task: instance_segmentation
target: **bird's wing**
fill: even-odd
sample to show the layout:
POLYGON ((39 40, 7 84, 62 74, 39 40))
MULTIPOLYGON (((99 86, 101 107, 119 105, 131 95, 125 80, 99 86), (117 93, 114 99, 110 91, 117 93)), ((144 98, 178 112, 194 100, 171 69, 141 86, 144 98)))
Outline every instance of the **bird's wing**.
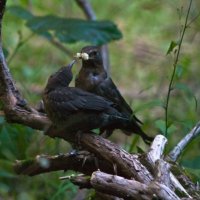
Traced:
POLYGON ((86 92, 80 89, 76 88, 60 88, 60 90, 55 90, 48 94, 48 96, 49 100, 53 102, 53 103, 58 109, 62 110, 72 111, 85 110, 102 111, 108 109, 112 104, 111 102, 106 100, 103 98, 88 92, 86 92))
POLYGON ((104 97, 109 100, 116 104, 117 109, 121 111, 122 112, 126 113, 128 116, 132 116, 133 120, 138 121, 136 122, 142 123, 134 114, 133 116, 133 111, 122 96, 114 83, 111 78, 107 78, 98 85, 96 94, 97 94, 104 97))
POLYGON ((108 78, 103 81, 99 85, 97 89, 98 90, 98 94, 108 99, 116 104, 119 104, 119 106, 124 107, 129 114, 133 113, 132 109, 130 107, 122 96, 114 83, 111 78, 108 78))

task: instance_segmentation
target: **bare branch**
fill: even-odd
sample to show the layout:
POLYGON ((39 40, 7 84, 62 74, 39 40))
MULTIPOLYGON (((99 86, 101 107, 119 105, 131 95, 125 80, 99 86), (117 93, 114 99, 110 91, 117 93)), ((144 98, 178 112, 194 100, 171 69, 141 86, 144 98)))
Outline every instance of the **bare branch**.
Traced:
MULTIPOLYGON (((88 152, 84 151, 85 152, 81 151, 76 154, 68 154, 52 156, 44 155, 37 155, 35 159, 31 159, 22 161, 16 161, 14 168, 17 173, 20 174, 32 176, 44 173, 55 171, 64 170, 64 171, 68 170, 72 170, 80 172, 85 174, 90 175, 95 171, 97 170, 97 167, 95 161, 96 158, 88 152), (42 165, 45 161, 46 165, 42 165)), ((99 169, 108 173, 113 174, 114 174, 113 168, 111 164, 103 160, 98 159, 98 165, 99 169)))
POLYGON ((198 122, 194 128, 177 144, 171 151, 168 156, 169 156, 169 157, 172 161, 176 162, 179 157, 189 143, 191 143, 196 137, 200 135, 200 122, 198 122))
POLYGON ((157 135, 154 139, 154 141, 153 141, 147 154, 147 156, 149 159, 150 160, 154 163, 159 159, 160 159, 163 153, 165 146, 167 142, 167 139, 162 135, 157 135))
POLYGON ((158 182, 163 184, 167 186, 167 187, 172 189, 173 188, 172 185, 170 177, 170 165, 168 163, 161 159, 160 159, 156 161, 155 166, 155 172, 156 176, 155 180, 158 182))
POLYGON ((116 176, 110 175, 99 171, 92 173, 91 181, 91 185, 98 191, 102 192, 102 191, 108 194, 115 195, 122 198, 126 199, 130 199, 145 200, 153 199, 153 197, 157 197, 164 200, 179 200, 179 198, 174 192, 164 185, 160 184, 156 182, 151 182, 148 187, 148 184, 144 184, 134 180, 129 180, 119 176, 114 175, 116 176))
MULTIPOLYGON (((156 161, 159 161, 161 165, 160 167, 162 168, 158 169, 158 167, 156 173, 158 170, 162 170, 163 167, 165 167, 167 171, 167 168, 168 166, 160 161, 159 160, 161 157, 163 153, 165 145, 167 141, 167 139, 162 135, 157 135, 154 140, 151 146, 149 151, 146 156, 147 162, 150 164, 151 168, 151 169, 155 169, 156 163, 156 161)), ((175 188, 179 190, 180 192, 185 193, 189 198, 190 196, 177 179, 171 172, 169 172, 170 182, 169 179, 168 180, 167 175, 165 175, 165 178, 167 178, 165 181, 167 186, 169 187, 169 183, 171 182, 175 188)), ((159 171, 162 173, 165 173, 161 171, 159 171)), ((165 174, 161 175, 164 176, 164 175, 165 174)), ((154 172, 155 174, 155 171, 154 172)))
POLYGON ((49 40, 51 43, 52 44, 59 49, 65 53, 67 53, 65 54, 72 58, 74 57, 72 56, 74 56, 72 52, 61 43, 56 40, 52 38, 49 40))

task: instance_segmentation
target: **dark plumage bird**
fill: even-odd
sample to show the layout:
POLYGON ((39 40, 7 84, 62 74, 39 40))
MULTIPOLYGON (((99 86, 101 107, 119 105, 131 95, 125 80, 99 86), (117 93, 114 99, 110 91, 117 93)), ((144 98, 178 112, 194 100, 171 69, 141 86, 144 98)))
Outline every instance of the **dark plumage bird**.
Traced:
POLYGON ((44 91, 43 98, 45 110, 48 116, 53 123, 54 127, 58 130, 64 130, 70 133, 75 133, 79 131, 86 132, 98 128, 105 129, 122 128, 126 128, 130 125, 130 120, 122 116, 114 107, 114 103, 113 103, 106 99, 78 88, 68 87, 73 77, 72 70, 73 62, 67 66, 63 67, 58 71, 52 75, 50 77, 44 91))
MULTIPOLYGON (((129 130, 124 129, 123 132, 128 135, 131 135, 133 132, 140 135, 144 140, 146 142, 152 141, 152 138, 145 134, 141 128, 140 125, 142 124, 140 120, 134 115, 132 110, 125 100, 122 96, 114 83, 111 78, 109 78, 105 69, 104 68, 100 48, 96 46, 87 46, 83 48, 82 49, 80 54, 79 52, 76 56, 82 59, 82 67, 79 73, 76 78, 75 82, 75 86, 84 90, 95 94, 101 96, 114 103, 117 110, 117 111, 121 113, 123 117, 130 119, 131 119, 132 127, 131 132, 129 128, 129 130)), ((112 132, 107 132, 108 136, 112 132)))

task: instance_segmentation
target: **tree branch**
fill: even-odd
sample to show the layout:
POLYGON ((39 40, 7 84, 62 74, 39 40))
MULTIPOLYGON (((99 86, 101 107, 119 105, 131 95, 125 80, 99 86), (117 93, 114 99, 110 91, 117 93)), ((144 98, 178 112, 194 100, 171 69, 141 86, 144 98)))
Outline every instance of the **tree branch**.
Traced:
POLYGON ((171 160, 175 162, 177 161, 181 154, 189 143, 191 143, 196 137, 200 135, 200 122, 198 122, 194 128, 177 144, 170 152, 169 155, 168 155, 171 160))
MULTIPOLYGON (((64 170, 64 171, 71 170, 77 171, 83 173, 87 175, 91 175, 92 173, 93 172, 97 170, 96 161, 97 158, 93 155, 88 152, 84 151, 82 151, 75 154, 70 154, 52 156, 44 155, 37 155, 35 159, 31 159, 22 161, 16 161, 14 168, 17 174, 20 174, 32 176, 44 173, 55 171, 64 170), (47 165, 42 165, 43 162, 47 163, 45 164, 47 165)), ((100 159, 98 159, 98 168, 102 171, 104 171, 111 174, 114 174, 114 171, 112 165, 104 160, 100 159)))
POLYGON ((134 180, 129 180, 122 177, 110 175, 99 171, 92 173, 91 182, 92 187, 98 191, 102 192, 102 191, 108 194, 115 195, 122 198, 127 199, 135 199, 140 200, 144 199, 148 200, 157 197, 160 199, 167 200, 179 200, 180 198, 170 189, 164 185, 156 182, 152 182, 149 184, 144 184, 134 180))
MULTIPOLYGON (((173 184, 174 187, 182 193, 183 193, 189 197, 191 197, 190 196, 183 186, 180 183, 174 175, 173 175, 170 171, 168 175, 164 175, 165 173, 164 171, 168 169, 167 163, 164 162, 166 161, 161 160, 161 156, 163 155, 164 148, 167 142, 167 139, 162 135, 157 135, 154 140, 146 156, 146 159, 151 168, 153 172, 156 176, 156 180, 158 178, 157 173, 160 169, 161 170, 160 173, 162 174, 164 174, 160 176, 167 178, 165 181, 166 185, 171 188, 170 183, 173 184), (158 168, 156 163, 158 163, 160 164, 160 168, 158 168), (156 166, 156 170, 155 172, 155 168, 156 166), (164 170, 161 169, 164 168, 164 170), (169 174, 169 178, 168 176, 169 174)), ((162 177, 161 179, 163 179, 162 177)))
POLYGON ((54 38, 50 38, 52 39, 49 39, 49 43, 50 41, 52 45, 53 45, 62 51, 71 58, 75 57, 74 56, 72 52, 61 43, 54 39, 54 38))

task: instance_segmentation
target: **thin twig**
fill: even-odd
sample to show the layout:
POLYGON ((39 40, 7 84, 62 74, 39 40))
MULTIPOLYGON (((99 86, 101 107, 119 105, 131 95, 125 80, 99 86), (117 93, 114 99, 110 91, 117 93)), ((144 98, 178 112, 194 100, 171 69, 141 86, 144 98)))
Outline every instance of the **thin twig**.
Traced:
POLYGON ((61 43, 56 40, 52 38, 49 40, 49 42, 62 51, 71 58, 73 58, 74 55, 73 54, 70 50, 63 45, 61 44, 63 43, 61 43))
POLYGON ((79 6, 84 12, 87 18, 87 19, 92 20, 96 20, 96 16, 94 11, 93 11, 92 7, 88 1, 86 0, 76 0, 76 2, 79 6))
POLYGON ((189 28, 190 24, 194 23, 194 21, 195 21, 199 18, 200 14, 200 11, 194 18, 190 20, 190 23, 189 21, 187 25, 189 28))
POLYGON ((170 159, 175 162, 179 158, 181 154, 189 143, 199 135, 200 135, 200 122, 183 138, 171 151, 170 150, 169 157, 170 159))
POLYGON ((190 0, 190 1, 186 17, 184 26, 183 27, 183 28, 180 39, 179 44, 178 42, 178 47, 175 59, 174 61, 172 74, 171 76, 169 85, 167 93, 165 109, 165 120, 166 124, 165 129, 165 136, 169 135, 168 134, 167 132, 168 130, 168 112, 169 102, 172 89, 173 91, 173 86, 175 75, 176 70, 178 61, 179 59, 180 52, 182 44, 186 29, 187 29, 188 25, 187 23, 188 23, 189 14, 191 9, 192 1, 193 0, 190 0))
POLYGON ((26 44, 26 41, 27 43, 29 39, 30 40, 34 35, 34 33, 31 33, 27 38, 23 39, 22 38, 20 32, 19 34, 19 40, 15 48, 12 53, 9 57, 7 61, 8 64, 10 64, 10 63, 17 54, 20 48, 25 44, 26 44))

